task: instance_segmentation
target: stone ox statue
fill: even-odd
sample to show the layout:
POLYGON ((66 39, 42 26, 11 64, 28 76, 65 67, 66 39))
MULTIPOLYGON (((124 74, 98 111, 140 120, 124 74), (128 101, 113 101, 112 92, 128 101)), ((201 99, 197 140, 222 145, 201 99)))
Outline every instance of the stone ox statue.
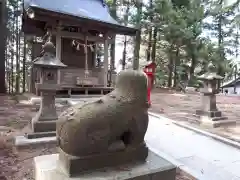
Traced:
POLYGON ((59 157, 60 165, 66 174, 70 176, 91 170, 112 166, 116 166, 132 162, 144 162, 148 155, 148 149, 144 141, 144 137, 148 126, 148 114, 147 91, 147 77, 143 72, 131 70, 127 70, 119 73, 117 78, 115 90, 93 102, 90 102, 83 105, 78 103, 61 114, 57 123, 57 134, 58 144, 60 148, 59 157))

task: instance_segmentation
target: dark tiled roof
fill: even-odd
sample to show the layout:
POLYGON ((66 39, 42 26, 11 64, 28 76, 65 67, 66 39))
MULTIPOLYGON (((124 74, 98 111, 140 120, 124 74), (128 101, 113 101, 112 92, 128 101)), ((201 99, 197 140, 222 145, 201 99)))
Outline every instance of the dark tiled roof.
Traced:
POLYGON ((111 17, 108 6, 104 3, 104 0, 24 0, 24 9, 26 10, 29 8, 36 8, 54 12, 68 15, 81 18, 93 20, 118 26, 121 26, 116 20, 111 17))
POLYGON ((240 82, 240 77, 239 77, 235 80, 231 80, 225 83, 220 87, 223 88, 228 87, 232 87, 236 84, 239 84, 240 82))

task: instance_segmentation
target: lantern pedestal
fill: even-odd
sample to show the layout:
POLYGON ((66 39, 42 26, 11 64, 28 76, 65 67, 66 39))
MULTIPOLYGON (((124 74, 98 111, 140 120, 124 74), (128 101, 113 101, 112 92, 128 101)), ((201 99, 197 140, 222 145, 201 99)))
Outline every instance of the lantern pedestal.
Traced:
POLYGON ((39 111, 36 115, 32 120, 32 129, 34 133, 41 133, 42 135, 42 132, 51 132, 56 130, 56 121, 58 118, 55 105, 55 99, 56 91, 57 87, 52 91, 48 91, 50 90, 44 91, 42 88, 41 90, 39 89, 41 92, 42 101, 41 104, 39 111))
POLYGON ((214 127, 218 127, 224 125, 231 125, 236 123, 236 121, 231 121, 226 117, 222 116, 222 112, 216 109, 217 108, 213 108, 216 104, 214 106, 213 100, 215 95, 213 96, 205 96, 201 98, 205 100, 202 101, 202 104, 204 107, 203 106, 201 110, 196 110, 196 115, 200 117, 200 121, 201 125, 206 126, 214 127))

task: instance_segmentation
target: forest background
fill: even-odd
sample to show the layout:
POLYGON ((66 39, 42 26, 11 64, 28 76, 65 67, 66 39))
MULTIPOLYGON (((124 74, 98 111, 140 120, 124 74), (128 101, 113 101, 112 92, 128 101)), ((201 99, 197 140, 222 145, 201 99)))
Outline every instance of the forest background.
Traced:
MULTIPOLYGON (((240 0, 146 0, 107 0, 106 2, 109 6, 110 14, 122 24, 135 27, 141 30, 134 38, 126 36, 121 36, 117 35, 115 43, 109 47, 110 55, 109 60, 115 65, 114 69, 120 70, 132 67, 132 63, 134 58, 140 62, 140 68, 149 62, 154 62, 157 64, 156 75, 156 83, 160 86, 164 86, 176 88, 180 84, 184 82, 186 86, 198 86, 199 82, 196 78, 196 76, 205 72, 209 63, 212 62, 215 66, 218 73, 225 77, 222 83, 229 80, 238 78, 240 74, 239 42, 240 30, 240 0)), ((4 52, 0 58, 0 84, 6 84, 0 87, 0 93, 8 92, 13 94, 27 92, 27 82, 30 71, 31 63, 33 59, 31 43, 21 30, 21 21, 23 2, 22 0, 8 0, 1 9, 5 9, 2 14, 3 20, 7 27, 3 32, 6 38, 4 40, 4 52)), ((102 57, 103 51, 99 46, 98 51, 98 56, 102 57)))

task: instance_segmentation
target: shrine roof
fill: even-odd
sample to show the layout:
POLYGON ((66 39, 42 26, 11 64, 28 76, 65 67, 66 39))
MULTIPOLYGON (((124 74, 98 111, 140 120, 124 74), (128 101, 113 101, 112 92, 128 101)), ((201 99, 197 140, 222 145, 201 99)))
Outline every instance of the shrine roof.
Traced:
POLYGON ((221 87, 221 88, 234 87, 237 83, 237 85, 240 84, 240 77, 237 77, 236 80, 234 79, 224 83, 221 87))
POLYGON ((72 16, 76 18, 85 19, 103 23, 110 25, 115 26, 122 28, 126 31, 128 30, 133 32, 133 31, 137 32, 135 28, 127 27, 119 24, 110 14, 108 6, 105 4, 104 0, 24 0, 24 9, 27 11, 29 8, 36 9, 44 10, 56 13, 72 16))

